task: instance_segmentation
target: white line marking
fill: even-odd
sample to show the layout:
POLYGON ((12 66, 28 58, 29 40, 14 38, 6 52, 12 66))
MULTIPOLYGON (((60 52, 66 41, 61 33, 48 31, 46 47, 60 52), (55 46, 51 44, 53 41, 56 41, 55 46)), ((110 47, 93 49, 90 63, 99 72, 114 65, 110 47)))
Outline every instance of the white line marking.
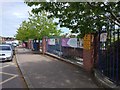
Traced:
POLYGON ((0 67, 0 68, 4 68, 9 66, 11 65, 7 65, 0 67))
POLYGON ((17 76, 19 75, 13 74, 2 72, 0 72, 2 74, 4 74, 12 76, 17 76))
POLYGON ((10 63, 10 65, 16 66, 16 64, 14 63, 10 63))
POLYGON ((17 77, 19 75, 13 74, 2 72, 0 72, 2 74, 3 74, 7 75, 12 76, 12 77, 1 82, 0 81, 0 85, 9 81, 17 77))
POLYGON ((17 77, 19 75, 14 75, 14 76, 1 82, 0 85, 5 83, 17 77))

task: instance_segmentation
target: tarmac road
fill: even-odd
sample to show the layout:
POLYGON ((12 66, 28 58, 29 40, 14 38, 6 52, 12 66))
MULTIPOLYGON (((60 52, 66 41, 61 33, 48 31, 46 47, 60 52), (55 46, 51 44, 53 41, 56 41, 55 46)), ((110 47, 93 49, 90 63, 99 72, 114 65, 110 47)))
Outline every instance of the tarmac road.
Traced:
POLYGON ((0 87, 1 85, 3 89, 6 88, 27 88, 26 83, 24 81, 23 76, 22 76, 18 67, 16 63, 16 59, 14 55, 13 61, 9 62, 11 61, 5 62, 0 62, 0 76, 3 76, 1 78, 3 79, 1 80, 0 81, 0 87))

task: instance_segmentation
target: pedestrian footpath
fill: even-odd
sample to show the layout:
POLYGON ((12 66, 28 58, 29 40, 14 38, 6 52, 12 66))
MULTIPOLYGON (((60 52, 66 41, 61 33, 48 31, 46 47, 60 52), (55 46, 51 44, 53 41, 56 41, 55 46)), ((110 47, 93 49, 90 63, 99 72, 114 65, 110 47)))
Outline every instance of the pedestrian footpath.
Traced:
POLYGON ((29 88, 98 88, 98 87, 87 73, 79 67, 65 62, 59 60, 48 56, 44 56, 40 54, 33 54, 30 50, 22 48, 17 48, 16 51, 16 56, 17 62, 19 66, 29 88))

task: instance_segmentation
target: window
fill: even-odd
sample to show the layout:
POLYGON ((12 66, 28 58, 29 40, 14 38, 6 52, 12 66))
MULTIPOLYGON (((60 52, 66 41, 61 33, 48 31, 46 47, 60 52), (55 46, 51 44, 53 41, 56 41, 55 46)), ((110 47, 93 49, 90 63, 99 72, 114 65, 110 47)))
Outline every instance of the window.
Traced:
POLYGON ((11 50, 10 47, 11 46, 0 46, 0 50, 11 50))

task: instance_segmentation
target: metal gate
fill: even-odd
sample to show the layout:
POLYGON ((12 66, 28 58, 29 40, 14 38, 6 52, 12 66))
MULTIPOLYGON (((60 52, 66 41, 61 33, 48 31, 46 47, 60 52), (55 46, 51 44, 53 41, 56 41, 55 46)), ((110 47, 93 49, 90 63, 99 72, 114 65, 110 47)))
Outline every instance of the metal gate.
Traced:
POLYGON ((106 29, 99 31, 99 37, 98 52, 98 63, 97 67, 101 74, 102 74, 107 77, 110 81, 114 82, 116 85, 120 85, 120 28, 117 28, 116 30, 115 25, 112 25, 114 26, 110 26, 112 27, 108 29, 110 30, 104 30, 106 29))

